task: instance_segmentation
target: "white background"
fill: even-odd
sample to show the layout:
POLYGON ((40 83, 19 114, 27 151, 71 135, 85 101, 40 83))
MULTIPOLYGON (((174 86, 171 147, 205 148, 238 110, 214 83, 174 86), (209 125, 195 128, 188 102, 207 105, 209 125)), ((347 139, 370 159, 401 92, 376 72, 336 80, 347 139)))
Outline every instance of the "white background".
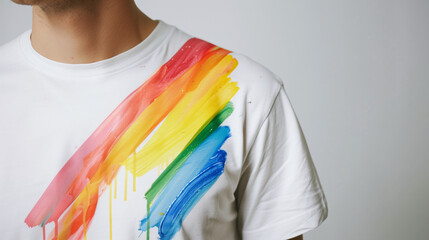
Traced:
MULTIPOLYGON (((228 49, 245 54, 263 64, 283 78, 285 86, 305 134, 328 201, 329 213, 328 219, 317 229, 305 234, 305 240, 323 239, 368 240, 388 239, 392 240, 415 239, 428 239, 429 231, 429 1, 425 0, 371 0, 339 1, 235 0, 202 1, 198 0, 145 0, 137 3, 144 13, 155 19, 161 19, 189 33, 228 49)), ((4 43, 31 27, 31 7, 16 5, 9 0, 2 0, 0 4, 0 44, 4 43)))

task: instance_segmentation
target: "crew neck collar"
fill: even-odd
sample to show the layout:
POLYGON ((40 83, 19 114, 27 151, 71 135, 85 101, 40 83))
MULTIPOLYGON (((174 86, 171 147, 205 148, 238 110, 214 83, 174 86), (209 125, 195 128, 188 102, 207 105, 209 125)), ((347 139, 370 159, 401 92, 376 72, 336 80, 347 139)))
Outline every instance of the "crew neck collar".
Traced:
POLYGON ((111 74, 142 63, 143 61, 148 60, 150 56, 157 47, 161 46, 173 30, 174 28, 161 20, 157 20, 158 23, 152 32, 140 43, 128 50, 110 58, 90 63, 78 64, 65 63, 52 60, 38 53, 32 46, 30 36, 33 29, 29 29, 21 34, 19 41, 23 53, 34 67, 48 75, 59 77, 63 76, 68 77, 90 78, 109 75, 111 74))

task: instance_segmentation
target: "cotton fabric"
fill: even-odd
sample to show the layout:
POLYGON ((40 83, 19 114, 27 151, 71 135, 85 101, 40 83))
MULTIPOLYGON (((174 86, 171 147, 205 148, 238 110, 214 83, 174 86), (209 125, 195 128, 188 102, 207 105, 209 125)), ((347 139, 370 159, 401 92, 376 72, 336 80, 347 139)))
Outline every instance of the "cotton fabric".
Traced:
MULTIPOLYGON (((121 102, 148 79, 182 47, 192 36, 172 25, 160 20, 157 26, 145 40, 127 51, 108 59, 88 64, 68 64, 53 61, 41 55, 32 48, 30 38, 31 28, 0 48, 0 211, 0 239, 43 239, 43 229, 39 227, 30 228, 24 221, 52 180, 73 154, 121 102)), ((280 77, 259 63, 240 53, 229 53, 239 64, 229 75, 231 81, 237 84, 238 90, 231 100, 234 110, 222 124, 230 128, 230 136, 221 147, 227 154, 223 172, 187 215, 173 239, 288 239, 304 233, 319 226, 327 217, 328 210, 325 196, 301 127, 287 95, 285 85, 280 77)), ((146 214, 146 201, 144 195, 163 169, 155 169, 136 179, 136 192, 132 190, 132 175, 127 175, 128 190, 125 189, 125 170, 121 168, 117 176, 117 197, 112 200, 112 228, 109 222, 109 193, 107 189, 99 198, 95 214, 86 233, 88 239, 109 239, 111 229, 113 239, 134 239, 147 237, 139 229, 139 224, 146 214), (128 197, 124 201, 125 190, 128 197)), ((151 239, 158 239, 157 228, 150 228, 151 239)), ((55 229, 50 222, 46 227, 46 236, 55 229)))

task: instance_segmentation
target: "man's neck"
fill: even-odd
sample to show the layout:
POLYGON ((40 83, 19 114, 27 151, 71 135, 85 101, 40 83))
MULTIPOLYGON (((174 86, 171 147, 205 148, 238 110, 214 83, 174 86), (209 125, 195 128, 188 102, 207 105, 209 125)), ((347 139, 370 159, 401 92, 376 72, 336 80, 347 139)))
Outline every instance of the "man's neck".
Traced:
POLYGON ((52 60, 65 63, 89 63, 106 59, 112 57, 133 47, 145 39, 153 30, 156 26, 157 22, 149 18, 138 9, 133 0, 128 1, 108 0, 100 0, 98 1, 81 1, 84 2, 93 2, 90 4, 82 4, 79 6, 72 6, 66 9, 59 10, 49 9, 43 9, 38 6, 33 6, 33 21, 31 39, 32 46, 40 54, 52 60))

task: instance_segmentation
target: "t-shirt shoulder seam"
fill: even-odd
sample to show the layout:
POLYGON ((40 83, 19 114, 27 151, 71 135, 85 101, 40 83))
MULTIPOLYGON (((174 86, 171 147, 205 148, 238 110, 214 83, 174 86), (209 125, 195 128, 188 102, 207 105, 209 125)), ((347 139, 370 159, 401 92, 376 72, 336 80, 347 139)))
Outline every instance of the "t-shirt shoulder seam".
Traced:
MULTIPOLYGON (((269 107, 267 112, 264 116, 263 120, 259 126, 256 134, 249 148, 244 157, 243 162, 243 167, 248 157, 248 155, 252 149, 254 145, 256 140, 260 133, 263 125, 264 125, 272 111, 272 110, 274 107, 274 105, 279 97, 282 87, 283 89, 283 84, 282 82, 278 82, 279 85, 277 90, 275 96, 270 104, 270 107, 269 107)), ((246 166, 242 169, 242 173, 243 173, 246 167, 246 166)))

